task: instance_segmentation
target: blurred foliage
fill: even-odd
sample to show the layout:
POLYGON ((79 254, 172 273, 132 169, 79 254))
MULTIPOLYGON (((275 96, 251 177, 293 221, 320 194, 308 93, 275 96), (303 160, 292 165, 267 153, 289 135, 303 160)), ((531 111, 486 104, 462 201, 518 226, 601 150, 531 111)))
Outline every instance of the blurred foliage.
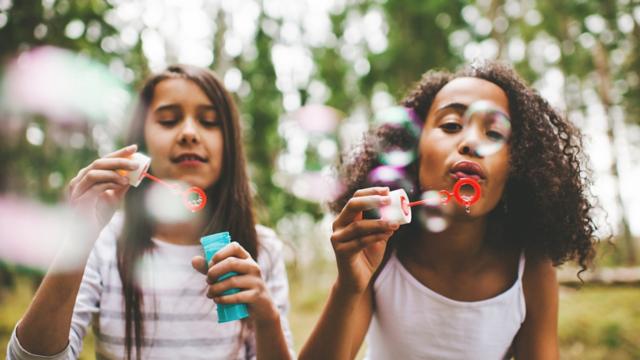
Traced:
MULTIPOLYGON (((469 44, 492 44, 496 52, 493 56, 512 62, 519 72, 531 83, 538 81, 550 67, 558 67, 567 78, 578 78, 581 88, 598 86, 598 69, 593 60, 602 54, 608 65, 607 84, 612 104, 625 105, 628 120, 638 122, 640 54, 639 48, 638 2, 586 0, 559 3, 554 1, 485 0, 480 2, 395 0, 391 1, 348 1, 341 12, 332 15, 332 26, 336 41, 310 49, 314 67, 311 80, 319 80, 331 91, 326 103, 347 113, 361 105, 371 110, 372 93, 377 89, 385 90, 399 100, 426 70, 436 68, 454 69, 468 60, 469 44), (365 75, 355 73, 353 64, 341 56, 340 45, 344 44, 345 30, 354 16, 363 16, 373 10, 383 12, 388 46, 380 51, 373 51, 363 44, 359 45, 371 66, 365 75), (509 58, 509 48, 519 41, 525 45, 525 57, 513 59, 509 58), (539 59, 546 47, 554 45, 562 52, 557 59, 539 59), (548 43, 542 46, 539 39, 543 39, 548 43), (589 27, 590 21, 598 25, 589 27)), ((5 61, 19 52, 44 44, 70 49, 106 65, 117 73, 122 73, 122 65, 134 75, 124 79, 136 89, 149 73, 140 38, 132 47, 119 40, 119 31, 109 19, 116 2, 101 0, 23 0, 10 2, 0 12, 7 20, 0 30, 0 60, 5 61), (66 28, 73 20, 81 20, 85 29, 82 36, 73 39, 64 34, 66 28)), ((276 84, 276 76, 271 56, 272 46, 279 41, 278 36, 265 33, 260 26, 255 38, 257 55, 248 60, 244 57, 224 58, 223 42, 229 19, 221 15, 214 19, 219 22, 213 50, 218 60, 211 66, 220 73, 233 65, 239 68, 252 91, 239 101, 245 123, 245 137, 252 178, 255 184, 260 221, 272 226, 287 213, 308 212, 318 218, 321 213, 318 205, 297 199, 273 183, 272 178, 277 154, 284 144, 277 131, 279 118, 283 114, 282 95, 276 84)), ((89 141, 85 150, 53 149, 54 145, 33 146, 19 139, 7 148, 5 140, 0 147, 1 171, 19 179, 29 179, 23 188, 16 188, 6 178, 0 181, 0 191, 14 191, 50 201, 58 200, 64 188, 48 189, 46 179, 52 171, 60 172, 66 183, 81 166, 96 156, 95 145, 89 141), (30 169, 35 158, 40 165, 39 169, 30 169)), ((283 19, 271 19, 263 12, 257 21, 271 20, 280 25, 283 19)), ((570 108, 584 109, 584 103, 569 103, 570 108)), ((302 101, 307 98, 307 89, 300 88, 302 101)), ((91 139, 91 128, 83 131, 91 139)), ((476 56, 492 56, 476 52, 476 56)))

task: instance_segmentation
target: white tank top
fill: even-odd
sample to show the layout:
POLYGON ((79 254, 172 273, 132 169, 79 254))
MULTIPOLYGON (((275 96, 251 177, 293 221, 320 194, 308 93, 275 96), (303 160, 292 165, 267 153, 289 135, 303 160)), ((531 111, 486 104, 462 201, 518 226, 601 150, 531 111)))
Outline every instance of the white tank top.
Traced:
POLYGON ((410 274, 397 258, 394 252, 374 283, 375 309, 367 336, 368 349, 366 359, 370 360, 385 359, 475 359, 489 360, 505 358, 514 338, 525 318, 526 310, 522 282, 525 261, 524 252, 520 256, 517 280, 508 290, 490 299, 470 302, 456 301, 439 294, 425 286, 410 274))

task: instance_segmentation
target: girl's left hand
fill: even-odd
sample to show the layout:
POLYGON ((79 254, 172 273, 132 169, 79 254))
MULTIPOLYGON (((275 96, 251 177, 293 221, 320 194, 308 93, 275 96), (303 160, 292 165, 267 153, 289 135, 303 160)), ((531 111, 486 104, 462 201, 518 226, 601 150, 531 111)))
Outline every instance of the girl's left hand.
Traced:
POLYGON ((259 266, 251 257, 249 253, 237 242, 232 242, 217 252, 212 259, 211 264, 207 264, 203 256, 197 256, 192 259, 192 266, 198 271, 207 276, 206 280, 208 284, 207 297, 211 298, 218 304, 230 304, 243 303, 247 304, 251 318, 258 324, 274 321, 279 314, 271 298, 261 274, 259 266), (241 289, 239 293, 223 296, 223 292, 233 288, 241 289), (229 272, 234 272, 238 274, 218 282, 218 278, 229 272))

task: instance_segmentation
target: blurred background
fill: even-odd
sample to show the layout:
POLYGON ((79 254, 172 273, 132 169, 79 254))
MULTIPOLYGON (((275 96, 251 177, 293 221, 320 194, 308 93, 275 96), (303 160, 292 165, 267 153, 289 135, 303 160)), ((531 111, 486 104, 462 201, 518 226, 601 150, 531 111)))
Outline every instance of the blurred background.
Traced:
MULTIPOLYGON (((0 354, 4 353, 12 328, 25 310, 56 248, 56 234, 64 232, 58 220, 67 182, 90 161, 122 145, 133 97, 146 76, 173 63, 187 63, 212 68, 235 96, 241 110, 252 183, 260 222, 275 229, 286 244, 291 291, 291 320, 297 350, 306 339, 319 314, 336 273, 329 237, 333 217, 323 205, 340 187, 331 177, 338 155, 360 140, 377 112, 398 102, 427 69, 453 69, 477 59, 501 59, 512 64, 529 83, 584 131, 587 152, 595 181, 591 190, 603 209, 595 214, 602 238, 597 259, 597 269, 584 275, 584 286, 577 281, 575 265, 569 264, 558 270, 561 286, 560 325, 561 357, 565 359, 640 359, 640 192, 636 190, 640 167, 640 0, 584 0, 562 1, 506 0, 457 1, 375 0, 223 0, 219 1, 175 0, 0 0, 0 354)), ((93 338, 86 339, 83 358, 93 358, 93 338)))

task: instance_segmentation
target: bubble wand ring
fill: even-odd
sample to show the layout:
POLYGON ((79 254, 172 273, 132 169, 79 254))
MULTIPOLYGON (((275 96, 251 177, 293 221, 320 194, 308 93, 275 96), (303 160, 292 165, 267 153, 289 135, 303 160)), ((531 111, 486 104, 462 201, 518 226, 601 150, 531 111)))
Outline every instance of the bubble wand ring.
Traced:
POLYGON ((198 187, 193 186, 183 191, 178 185, 169 183, 148 173, 144 173, 143 176, 159 183, 165 186, 174 192, 182 197, 182 201, 186 208, 192 212, 195 212, 203 209, 207 202, 207 197, 204 191, 198 187), (190 197, 195 194, 196 198, 194 199, 190 197))
POLYGON ((481 190, 480 186, 477 181, 471 178, 463 178, 456 182, 454 186, 453 191, 455 197, 459 204, 463 205, 466 207, 468 207, 475 203, 480 199, 481 195, 481 190), (474 195, 469 198, 462 196, 460 190, 464 185, 470 185, 474 190, 474 195))

